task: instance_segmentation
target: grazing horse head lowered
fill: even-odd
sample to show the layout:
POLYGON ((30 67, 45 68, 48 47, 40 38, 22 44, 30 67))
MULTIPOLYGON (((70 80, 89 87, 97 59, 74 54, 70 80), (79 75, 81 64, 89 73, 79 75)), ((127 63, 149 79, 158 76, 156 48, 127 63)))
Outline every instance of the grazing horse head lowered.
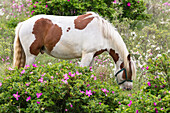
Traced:
POLYGON ((106 20, 101 17, 97 14, 93 12, 89 12, 85 14, 77 16, 64 16, 42 15, 38 15, 18 24, 15 31, 14 51, 14 55, 13 66, 18 68, 23 67, 27 65, 33 64, 34 60, 39 53, 46 53, 54 57, 62 59, 66 59, 81 58, 80 66, 90 66, 92 63, 95 56, 99 55, 105 51, 107 51, 114 60, 116 69, 115 73, 116 79, 121 88, 132 89, 133 85, 132 81, 132 77, 135 77, 136 71, 135 65, 133 61, 130 56, 126 46, 120 35, 112 25, 106 20))

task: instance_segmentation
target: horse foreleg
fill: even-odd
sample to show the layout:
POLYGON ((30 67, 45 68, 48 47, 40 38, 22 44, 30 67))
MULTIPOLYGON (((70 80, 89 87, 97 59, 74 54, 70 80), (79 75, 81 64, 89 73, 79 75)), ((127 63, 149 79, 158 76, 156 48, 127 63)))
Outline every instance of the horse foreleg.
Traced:
POLYGON ((80 64, 80 66, 85 67, 86 66, 90 66, 92 64, 94 53, 83 53, 82 58, 80 64))

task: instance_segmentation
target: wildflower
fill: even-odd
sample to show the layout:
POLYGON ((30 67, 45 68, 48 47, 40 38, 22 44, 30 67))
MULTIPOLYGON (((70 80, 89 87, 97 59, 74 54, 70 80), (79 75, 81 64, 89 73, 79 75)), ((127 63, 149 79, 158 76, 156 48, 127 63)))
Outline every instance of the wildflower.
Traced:
POLYGON ((149 68, 149 66, 147 66, 146 69, 147 71, 149 68))
POLYGON ((137 109, 136 112, 137 113, 139 113, 137 109))
POLYGON ((164 85, 159 86, 162 88, 163 88, 166 86, 164 85))
POLYGON ((73 74, 72 75, 70 71, 69 73, 69 76, 74 77, 75 75, 75 73, 73 74))
POLYGON ((38 102, 37 100, 37 104, 40 104, 39 100, 38 102))
POLYGON ((132 103, 131 99, 130 102, 128 105, 130 107, 132 103))
POLYGON ((34 68, 35 67, 38 67, 36 64, 32 64, 34 68))
POLYGON ((10 67, 9 68, 8 70, 16 70, 10 67))
POLYGON ((121 104, 120 100, 118 103, 121 105, 121 104))
POLYGON ((52 79, 55 77, 51 76, 51 80, 52 79))
POLYGON ((31 67, 29 65, 25 65, 26 70, 28 67, 31 67))
POLYGON ((101 105, 101 102, 99 102, 99 105, 101 105))
POLYGON ((42 78, 37 81, 40 81, 42 83, 43 82, 43 78, 41 77, 42 78))
POLYGON ((19 100, 18 97, 19 99, 20 95, 18 95, 18 92, 15 94, 12 95, 17 99, 15 100, 19 100))
POLYGON ((147 86, 151 86, 151 83, 150 82, 146 83, 149 85, 147 86))
POLYGON ((29 101, 31 99, 30 95, 26 100, 27 101, 29 101))
POLYGON ((156 103, 154 101, 154 106, 156 106, 156 103))
POLYGON ((158 113, 157 107, 156 109, 155 107, 155 112, 158 113))
POLYGON ((112 2, 116 4, 116 0, 115 0, 112 2))
POLYGON ((91 90, 87 91, 89 90, 86 90, 86 95, 88 95, 90 97, 92 95, 91 90))
POLYGON ((113 94, 116 92, 112 91, 113 94))
POLYGON ((70 2, 70 0, 66 0, 69 2, 70 2))
POLYGON ((65 109, 65 111, 68 111, 68 109, 65 109))
POLYGON ((163 108, 160 109, 163 110, 163 108))
POLYGON ((138 1, 137 1, 138 3, 140 2, 138 1))
POLYGON ((32 11, 31 14, 32 15, 35 11, 32 11))
POLYGON ((101 89, 104 93, 108 92, 106 93, 110 92, 106 89, 101 88, 101 89))
POLYGON ((25 72, 25 70, 23 70, 22 69, 21 74, 24 74, 25 72))
POLYGON ((0 81, 0 86, 1 88, 2 84, 0 81))
POLYGON ((68 84, 67 80, 62 79, 61 81, 62 81, 66 84, 68 84))
POLYGON ((168 5, 168 2, 164 2, 166 3, 163 3, 163 5, 168 5))
POLYGON ((39 3, 37 2, 36 0, 35 4, 39 3))
POLYGON ((76 73, 77 75, 81 75, 83 73, 79 73, 77 70, 76 73))
POLYGON ((92 78, 95 76, 92 74, 91 77, 92 78))
POLYGON ((48 65, 52 65, 51 61, 50 63, 49 61, 48 65))
POLYGON ((129 2, 128 1, 127 6, 131 6, 131 3, 129 2))
POLYGON ((133 96, 131 95, 133 94, 128 94, 129 97, 133 96))
POLYGON ((85 92, 80 90, 80 93, 85 93, 85 92))
POLYGON ((94 76, 94 80, 97 80, 96 76, 94 76))
MULTIPOLYGON (((6 61, 9 60, 9 55, 7 58, 6 56, 6 61)), ((7 38, 8 38, 8 37, 7 36, 7 38)))
POLYGON ((26 86, 29 86, 31 82, 27 83, 26 82, 26 86))
POLYGON ((45 73, 40 76, 43 76, 47 73, 45 73))
POLYGON ((72 72, 67 73, 69 74, 69 76, 73 75, 70 73, 72 72))
POLYGON ((42 94, 43 93, 36 93, 37 98, 39 98, 42 94))
POLYGON ((71 109, 73 106, 71 103, 70 105, 71 109))
POLYGON ((63 75, 65 80, 68 80, 70 78, 66 75, 68 74, 65 74, 63 75))
POLYGON ((46 8, 48 8, 48 5, 46 5, 46 8))

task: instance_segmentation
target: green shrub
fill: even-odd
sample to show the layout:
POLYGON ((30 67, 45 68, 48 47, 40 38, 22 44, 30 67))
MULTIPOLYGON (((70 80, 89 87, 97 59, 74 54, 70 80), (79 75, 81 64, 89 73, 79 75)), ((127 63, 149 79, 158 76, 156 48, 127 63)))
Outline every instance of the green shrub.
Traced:
POLYGON ((110 84, 106 82, 102 82, 98 77, 96 80, 94 73, 90 69, 86 67, 84 68, 76 66, 73 64, 64 61, 54 65, 38 66, 34 65, 27 68, 23 68, 19 70, 17 69, 9 71, 7 77, 2 81, 0 81, 2 84, 0 88, 0 99, 1 97, 0 106, 0 112, 63 112, 67 111, 72 112, 113 112, 118 105, 116 97, 118 96, 118 90, 117 92, 118 87, 115 88, 110 84), (17 99, 16 95, 18 97, 18 101, 17 99), (89 91, 89 95, 87 94, 89 91))
POLYGON ((123 9, 123 11, 119 14, 117 18, 118 18, 121 20, 123 18, 129 18, 133 20, 143 20, 150 18, 149 15, 144 12, 146 10, 145 3, 144 4, 143 0, 124 0, 120 1, 116 0, 116 2, 113 1, 115 0, 69 0, 32 0, 32 6, 30 7, 30 11, 31 11, 33 15, 42 14, 47 14, 64 16, 68 16, 79 15, 88 11, 93 11, 97 13, 98 13, 104 17, 106 17, 113 21, 114 17, 115 19, 114 14, 117 11, 115 10, 119 10, 123 9), (130 4, 131 2, 130 6, 127 5, 129 1, 130 4))
MULTIPOLYGON (((153 95, 157 95, 155 96, 162 94, 162 89, 169 89, 170 87, 170 59, 168 55, 166 54, 162 54, 161 56, 157 57, 155 58, 157 59, 150 59, 148 60, 148 64, 149 65, 145 66, 147 70, 146 76, 147 74, 150 77, 147 84, 148 84, 147 87, 144 88, 144 91, 149 92, 153 95)), ((161 95, 162 98, 165 95, 161 95)))

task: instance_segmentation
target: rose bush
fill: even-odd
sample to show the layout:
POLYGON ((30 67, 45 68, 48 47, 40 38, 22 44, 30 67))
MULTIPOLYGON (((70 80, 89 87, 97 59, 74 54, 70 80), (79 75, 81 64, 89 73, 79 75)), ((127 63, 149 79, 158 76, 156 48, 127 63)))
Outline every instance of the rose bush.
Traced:
POLYGON ((19 69, 14 69, 10 68, 8 71, 8 75, 5 77, 3 81, 0 81, 1 84, 0 89, 0 99, 1 97, 0 106, 0 111, 3 112, 66 112, 64 111, 73 112, 111 112, 115 110, 118 106, 117 98, 118 96, 118 87, 113 87, 113 85, 106 82, 100 80, 100 78, 95 75, 91 70, 91 68, 84 68, 76 66, 71 63, 65 61, 52 65, 38 66, 40 65, 35 64, 32 66, 26 66, 26 68, 19 69))

